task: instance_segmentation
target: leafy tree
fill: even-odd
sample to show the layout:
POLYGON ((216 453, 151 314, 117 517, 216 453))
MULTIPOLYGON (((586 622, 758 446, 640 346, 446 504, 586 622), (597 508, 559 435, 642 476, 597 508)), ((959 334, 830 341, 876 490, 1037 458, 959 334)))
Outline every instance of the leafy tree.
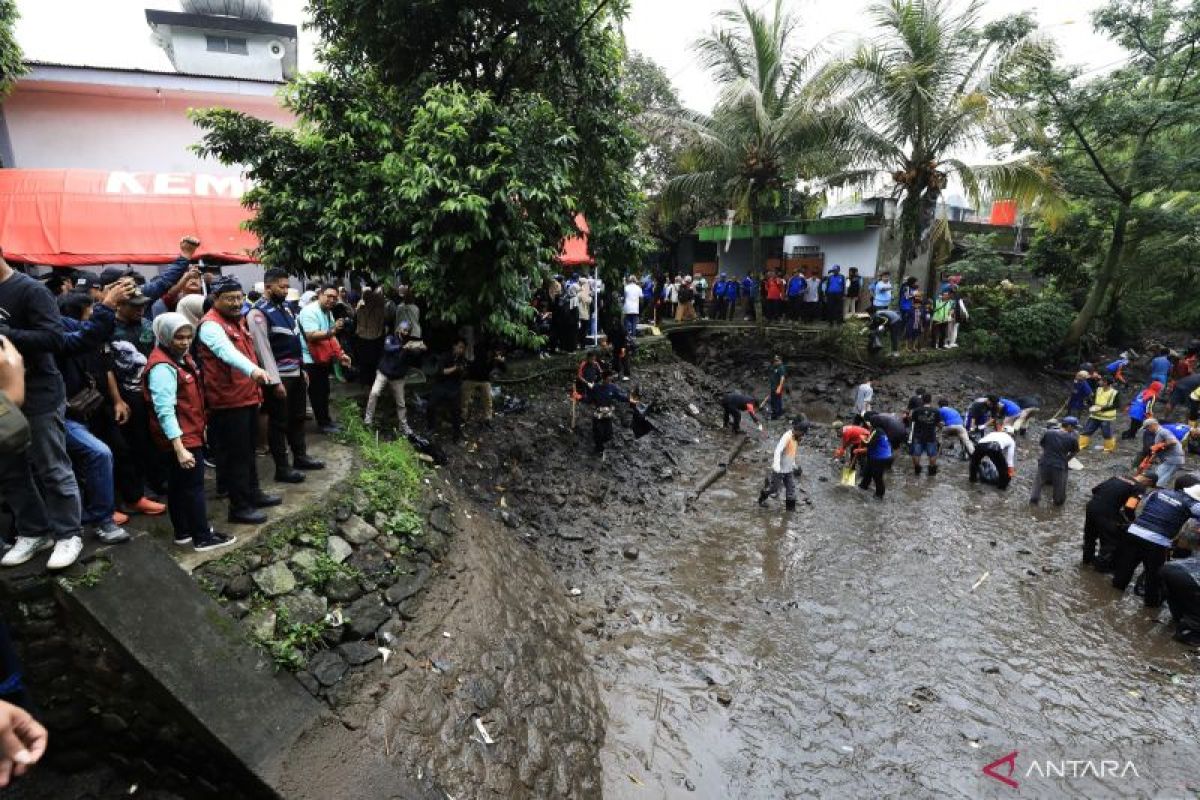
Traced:
MULTIPOLYGON (((0 0, 0 102, 6 97, 19 77, 25 73, 22 51, 16 39, 14 31, 18 13, 14 0, 0 0)), ((0 162, 0 168, 4 163, 0 162)))
POLYGON ((769 17, 744 0, 739 0, 737 9, 717 15, 723 26, 695 45, 701 61, 723 88, 719 101, 711 116, 690 112, 648 115, 645 122, 652 135, 682 137, 687 146, 679 161, 680 172, 667 183, 663 198, 671 212, 716 197, 752 227, 752 270, 763 265, 761 222, 788 206, 788 194, 798 183, 815 180, 840 165, 835 131, 838 118, 813 78, 815 52, 799 53, 793 47, 799 20, 783 10, 783 0, 777 0, 769 17))
POLYGON ((206 134, 198 150, 226 162, 244 164, 257 185, 245 198, 257 213, 250 226, 261 238, 263 260, 307 275, 358 271, 387 277, 401 266, 435 318, 448 323, 472 322, 491 334, 527 341, 528 294, 553 269, 561 238, 574 233, 574 214, 581 211, 589 221, 591 253, 611 279, 637 260, 640 244, 636 222, 640 204, 631 171, 638 140, 628 121, 633 112, 620 90, 622 43, 618 28, 627 6, 620 0, 584 4, 576 0, 397 3, 380 0, 312 0, 309 7, 321 39, 325 72, 302 77, 288 88, 283 102, 298 116, 296 129, 285 129, 224 109, 195 115, 206 134))
POLYGON ((1064 340, 1067 347, 1078 344, 1108 303, 1110 310, 1121 287, 1121 275, 1143 242, 1161 225, 1166 196, 1196 192, 1200 187, 1196 134, 1200 115, 1200 3, 1171 0, 1112 0, 1092 16, 1095 28, 1123 46, 1129 54, 1128 64, 1110 74, 1088 80, 1076 70, 1061 70, 1043 62, 1027 75, 1029 97, 1037 102, 1036 122, 1044 134, 1030 136, 1030 141, 1043 149, 1070 195, 1086 203, 1107 229, 1107 239, 1094 270, 1085 302, 1074 318, 1064 340))
MULTIPOLYGON (((1022 65, 1045 57, 1046 47, 1032 37, 1034 24, 1028 15, 1017 15, 981 26, 979 15, 982 4, 976 0, 957 13, 947 0, 891 0, 872 9, 883 36, 837 64, 829 73, 836 86, 849 91, 860 114, 851 132, 858 168, 835 177, 835 182, 873 183, 882 172, 890 175, 901 199, 899 280, 903 280, 933 224, 937 203, 950 180, 956 177, 974 200, 985 194, 1014 198, 1028 205, 1051 192, 1047 171, 1028 156, 985 166, 970 166, 951 154, 979 143, 1001 144, 1009 125, 1007 103, 1012 82, 1022 65)), ((926 283, 934 283, 932 264, 926 283)))

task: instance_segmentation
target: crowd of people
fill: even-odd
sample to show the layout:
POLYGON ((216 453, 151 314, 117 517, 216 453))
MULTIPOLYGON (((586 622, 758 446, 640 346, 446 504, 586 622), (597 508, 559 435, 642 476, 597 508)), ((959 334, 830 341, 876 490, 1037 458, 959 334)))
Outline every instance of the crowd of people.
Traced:
MULTIPOLYGON (((1151 379, 1122 406, 1119 389, 1129 383, 1125 371, 1137 354, 1127 353, 1099 369, 1084 363, 1059 411, 1069 411, 1060 419, 1049 419, 1040 438, 1029 503, 1040 504, 1046 486, 1056 507, 1066 503, 1069 471, 1083 466, 1076 459, 1092 446, 1092 435, 1099 430, 1103 438, 1093 449, 1115 453, 1114 425, 1121 410, 1131 421, 1126 438, 1141 438, 1128 474, 1113 476, 1092 488, 1085 512, 1082 562, 1111 575, 1113 588, 1125 592, 1139 566, 1143 567, 1135 589, 1149 609, 1169 604, 1179 642, 1200 646, 1200 474, 1186 471, 1186 454, 1200 452, 1200 379, 1196 376, 1199 341, 1180 354, 1162 347, 1146 367, 1151 379), (1156 409, 1159 394, 1173 401, 1156 409)), ((1007 490, 1017 471, 1017 438, 1027 436, 1032 417, 1042 407, 1040 398, 989 395, 972 399, 963 410, 918 388, 901 413, 890 413, 874 409, 874 389, 869 378, 856 388, 850 423, 834 422, 838 441, 832 457, 841 465, 842 484, 874 491, 875 498, 885 498, 887 476, 901 452, 910 458, 914 475, 938 476, 940 454, 953 451, 968 464, 967 479, 1007 490)), ((796 447, 811 426, 800 414, 780 437, 773 453, 772 466, 758 498, 761 506, 783 486, 788 510, 796 509, 796 447)), ((736 390, 723 397, 723 424, 740 433, 741 413, 748 413, 762 431, 759 413, 770 403, 772 420, 782 417, 783 367, 775 358, 768 379, 768 396, 762 399, 736 390)))
MULTIPOLYGON (((359 292, 331 283, 310 283, 299 292, 285 270, 269 269, 251 292, 218 266, 196 263, 197 237, 181 239, 178 258, 150 280, 129 267, 110 267, 96 273, 56 271, 41 280, 16 270, 0 256, 0 346, 22 358, 20 408, 9 419, 21 418, 27 440, 0 451, 0 495, 12 520, 0 565, 17 566, 50 549, 47 567, 58 571, 76 562, 88 534, 109 545, 131 538, 125 527, 131 515, 170 515, 175 543, 201 552, 229 546, 236 538, 217 529, 207 510, 205 469, 215 470, 216 496, 228 498, 228 524, 255 525, 268 521, 267 509, 282 503, 282 495, 264 490, 255 461, 261 438, 274 463, 273 482, 294 485, 325 465, 308 454, 305 423, 310 416, 325 435, 340 430, 330 408, 331 384, 357 380, 368 389, 365 422, 375 424, 382 395, 390 390, 400 434, 413 434, 406 415, 406 377, 423 366, 427 351, 422 336, 420 310, 406 286, 388 290, 365 283, 359 292)), ((471 404, 485 420, 492 416, 490 374, 505 367, 502 351, 461 340, 437 361, 426 411, 431 426, 447 415, 457 436, 471 404)), ((0 441, 6 418, 0 413, 0 441)))

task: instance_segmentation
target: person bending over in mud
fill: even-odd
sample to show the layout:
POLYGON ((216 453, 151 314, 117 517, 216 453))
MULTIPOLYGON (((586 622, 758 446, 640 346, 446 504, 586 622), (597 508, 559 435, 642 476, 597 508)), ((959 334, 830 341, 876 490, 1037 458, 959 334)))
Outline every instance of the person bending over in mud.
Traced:
POLYGON ((723 415, 723 428, 731 426, 735 434, 741 433, 740 425, 742 411, 747 412, 757 425, 759 432, 763 429, 762 423, 757 414, 757 404, 754 397, 736 391, 726 394, 722 401, 723 415))
POLYGON ((810 427, 804 415, 793 417, 790 429, 781 436, 775 448, 771 471, 766 478, 758 499, 759 506, 765 506, 767 498, 777 496, 781 483, 785 489, 785 499, 786 509, 790 511, 796 509, 796 493, 795 474, 800 471, 797 461, 799 443, 810 427))

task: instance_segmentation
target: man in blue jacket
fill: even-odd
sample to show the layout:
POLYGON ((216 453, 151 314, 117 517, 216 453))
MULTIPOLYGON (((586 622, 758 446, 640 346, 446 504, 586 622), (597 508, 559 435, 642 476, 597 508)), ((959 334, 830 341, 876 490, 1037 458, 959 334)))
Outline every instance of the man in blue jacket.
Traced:
POLYGON ((712 297, 713 303, 712 307, 711 318, 719 320, 725 318, 725 295, 727 279, 727 275, 722 272, 712 286, 712 297))
POLYGON ((788 319, 796 322, 800 319, 804 293, 807 283, 801 271, 797 270, 788 281, 786 293, 788 319))
POLYGON ((734 279, 727 279, 725 286, 725 319, 732 320, 734 315, 739 294, 738 282, 734 279))
POLYGON ((742 279, 740 287, 741 293, 746 301, 746 319, 751 320, 756 320, 755 300, 758 294, 758 285, 756 280, 749 273, 742 279))
POLYGON ((1118 548, 1112 586, 1123 592, 1129 583, 1138 564, 1143 564, 1145 578, 1143 599, 1146 608, 1156 608, 1162 605, 1161 586, 1158 573, 1166 562, 1175 538, 1189 519, 1200 518, 1200 480, 1190 474, 1175 478, 1173 489, 1157 489, 1148 494, 1142 504, 1135 519, 1118 548))
POLYGON ((846 286, 845 278, 841 273, 840 265, 834 265, 822 283, 822 293, 824 298, 826 313, 826 319, 830 326, 843 323, 843 304, 846 286))

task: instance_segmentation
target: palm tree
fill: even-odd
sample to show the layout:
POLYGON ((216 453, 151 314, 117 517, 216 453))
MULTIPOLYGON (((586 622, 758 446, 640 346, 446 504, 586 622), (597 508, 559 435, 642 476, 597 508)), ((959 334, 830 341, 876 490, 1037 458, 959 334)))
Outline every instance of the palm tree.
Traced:
POLYGON ((717 14, 723 25, 694 45, 702 64, 723 88, 712 116, 691 112, 644 114, 642 123, 651 137, 673 138, 684 143, 679 165, 682 173, 667 181, 662 198, 668 211, 681 208, 698 198, 721 197, 737 218, 752 225, 751 270, 761 269, 763 262, 761 225, 767 215, 786 205, 790 188, 844 166, 833 143, 837 117, 815 88, 813 69, 815 51, 797 53, 792 43, 799 26, 796 19, 783 11, 783 0, 776 0, 770 18, 744 0, 739 0, 738 8, 717 14))
MULTIPOLYGON (((1053 195, 1048 170, 1027 157, 985 166, 970 166, 953 155, 985 143, 995 145, 1013 120, 1004 102, 1013 79, 1024 66, 1045 58, 1048 46, 1032 37, 1033 22, 1021 15, 979 27, 979 0, 956 14, 945 0, 891 0, 870 9, 882 34, 877 41, 863 46, 827 72, 828 90, 842 90, 858 112, 849 132, 858 168, 835 176, 830 182, 871 185, 883 174, 889 174, 901 202, 899 281, 917 258, 933 222, 939 198, 952 178, 957 178, 974 202, 984 195, 1012 198, 1025 205, 1053 195)), ((934 281, 932 265, 926 283, 934 281)))

